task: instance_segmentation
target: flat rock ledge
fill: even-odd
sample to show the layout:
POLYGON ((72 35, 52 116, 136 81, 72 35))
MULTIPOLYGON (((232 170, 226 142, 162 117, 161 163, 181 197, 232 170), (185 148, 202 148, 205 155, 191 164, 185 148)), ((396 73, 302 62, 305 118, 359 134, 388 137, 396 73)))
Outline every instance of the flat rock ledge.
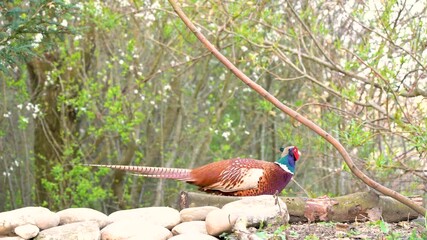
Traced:
POLYGON ((194 239, 201 240, 215 240, 221 234, 234 231, 245 232, 247 227, 255 226, 261 223, 268 224, 287 224, 289 217, 285 202, 271 196, 258 196, 256 197, 249 197, 227 204, 221 209, 211 206, 187 208, 180 211, 169 207, 150 207, 116 211, 107 216, 103 213, 89 208, 70 208, 57 212, 53 212, 43 207, 27 207, 0 213, 0 240, 20 240, 24 239, 47 240, 77 239, 82 240, 120 240, 129 239, 164 240, 168 239, 175 240, 190 240, 194 239))

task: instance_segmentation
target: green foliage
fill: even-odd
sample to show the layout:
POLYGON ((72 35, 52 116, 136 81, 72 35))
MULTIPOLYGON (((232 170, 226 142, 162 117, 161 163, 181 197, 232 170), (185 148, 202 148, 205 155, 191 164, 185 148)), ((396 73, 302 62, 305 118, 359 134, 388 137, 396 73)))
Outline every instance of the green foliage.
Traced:
POLYGON ((289 236, 293 238, 299 238, 299 233, 296 231, 291 230, 289 236))
POLYGON ((319 240, 321 239, 317 236, 313 234, 311 234, 307 236, 303 239, 306 240, 319 240))
POLYGON ((17 64, 25 62, 29 59, 38 55, 36 48, 45 49, 52 49, 56 38, 60 38, 65 34, 75 31, 67 25, 76 9, 71 5, 59 0, 54 2, 46 0, 37 0, 31 1, 27 4, 16 2, 16 5, 9 2, 4 2, 0 3, 0 67, 0 71, 6 72, 11 70, 17 64))
POLYGON ((388 234, 390 230, 388 224, 385 222, 381 220, 379 222, 379 226, 382 233, 387 234, 388 234))
POLYGON ((364 124, 356 121, 355 120, 351 120, 349 124, 346 126, 345 130, 340 132, 340 136, 343 142, 344 143, 349 146, 354 147, 363 146, 361 145, 369 144, 373 137, 370 131, 366 131, 364 128, 364 124))
POLYGON ((346 87, 341 90, 341 94, 346 98, 352 101, 357 101, 358 95, 358 90, 356 85, 352 84, 352 85, 346 87))
POLYGON ((416 148, 418 152, 419 152, 425 156, 427 156, 427 118, 425 118, 424 125, 425 126, 419 125, 410 125, 406 126, 410 129, 411 136, 413 136, 409 140, 411 145, 416 148))
POLYGON ((27 128, 29 122, 28 118, 23 116, 19 116, 18 124, 18 128, 22 130, 27 128))
POLYGON ((276 229, 273 233, 273 237, 276 239, 276 238, 284 240, 286 239, 286 233, 285 235, 284 231, 286 228, 286 226, 284 225, 282 225, 276 229))
POLYGON ((99 186, 101 180, 108 172, 108 170, 100 170, 94 174, 91 172, 89 167, 79 165, 75 165, 70 169, 60 164, 58 164, 53 167, 51 171, 54 178, 53 180, 42 179, 42 183, 45 188, 50 194, 52 203, 48 204, 46 201, 43 205, 52 209, 59 209, 64 208, 64 205, 68 207, 87 207, 100 208, 100 204, 108 197, 111 197, 111 192, 99 186))

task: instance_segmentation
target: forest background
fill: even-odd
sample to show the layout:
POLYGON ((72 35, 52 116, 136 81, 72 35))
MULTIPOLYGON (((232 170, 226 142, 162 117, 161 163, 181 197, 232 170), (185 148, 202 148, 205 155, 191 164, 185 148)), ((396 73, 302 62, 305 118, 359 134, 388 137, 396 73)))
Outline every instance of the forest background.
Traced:
MULTIPOLYGON (((248 157, 272 161, 276 160, 282 145, 297 145, 302 153, 294 179, 282 193, 291 196, 336 196, 369 189, 352 175, 337 151, 320 137, 282 113, 240 81, 202 46, 176 15, 167 1, 113 0, 106 1, 38 0, 0 2, 0 203, 0 211, 31 205, 43 205, 55 210, 71 207, 90 207, 107 212, 123 208, 158 205, 174 205, 180 190, 196 189, 181 182, 145 178, 124 173, 86 167, 83 163, 106 163, 191 168, 215 161, 236 157, 248 157)), ((344 144, 359 168, 379 182, 406 195, 427 196, 427 4, 422 1, 289 1, 181 1, 184 11, 211 42, 240 69, 284 103, 315 122, 344 144)))

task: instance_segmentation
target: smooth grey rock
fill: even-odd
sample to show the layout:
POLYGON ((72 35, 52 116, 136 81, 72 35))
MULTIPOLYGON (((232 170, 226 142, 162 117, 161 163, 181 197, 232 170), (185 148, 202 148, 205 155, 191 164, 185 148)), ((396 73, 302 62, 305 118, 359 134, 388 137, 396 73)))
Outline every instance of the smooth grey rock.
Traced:
POLYGON ((39 229, 44 229, 53 227, 59 225, 59 217, 56 213, 52 212, 48 209, 43 207, 26 207, 22 208, 9 211, 0 213, 0 222, 2 223, 0 226, 0 235, 4 235, 10 233, 14 229, 19 226, 23 225, 30 224, 36 225, 39 229))
POLYGON ((182 222, 193 221, 203 221, 205 220, 208 213, 213 210, 219 209, 218 207, 210 206, 204 206, 200 207, 195 207, 182 209, 180 212, 180 217, 182 222))
POLYGON ((262 196, 246 197, 241 199, 227 204, 222 207, 222 210, 232 214, 246 218, 249 226, 254 226, 259 225, 262 221, 266 224, 272 223, 277 223, 281 225, 289 223, 289 215, 286 203, 281 200, 281 199, 271 195, 260 195, 262 196))
POLYGON ((218 240, 218 238, 206 234, 198 233, 185 233, 183 234, 177 235, 170 238, 168 239, 171 240, 218 240))
POLYGON ((226 232, 230 232, 232 229, 237 218, 237 215, 228 212, 221 209, 210 211, 206 218, 206 229, 208 234, 214 236, 218 236, 223 233, 226 232))
POLYGON ((117 211, 110 214, 109 218, 111 222, 115 222, 121 220, 137 219, 146 220, 146 221, 156 225, 159 225, 166 228, 171 229, 175 226, 180 223, 180 217, 179 212, 175 209, 168 207, 148 207, 146 208, 141 208, 117 211))
MULTIPOLYGON (((222 209, 211 211, 206 218, 206 228, 209 235, 217 236, 224 232, 230 232, 235 224, 237 219, 241 219, 247 226, 257 226, 263 221, 265 225, 272 224, 280 224, 280 225, 288 223, 289 217, 286 204, 282 200, 271 195, 262 195, 264 196, 246 197, 241 199, 224 205, 222 209)), ((238 226, 242 228, 246 226, 238 226)))
POLYGON ((97 221, 86 221, 84 222, 80 222, 72 223, 51 228, 41 231, 35 239, 36 240, 60 240, 67 239, 90 240, 99 240, 101 235, 97 221))
POLYGON ((159 240, 165 240, 172 237, 172 233, 166 228, 159 225, 153 224, 145 220, 139 219, 130 219, 126 220, 119 220, 112 223, 106 226, 101 232, 101 239, 104 240, 126 240, 130 239, 159 240))
POLYGON ((62 225, 76 222, 91 221, 96 221, 98 224, 99 228, 105 227, 108 223, 109 225, 110 221, 107 215, 103 213, 93 209, 87 208, 69 208, 64 210, 57 212, 60 218, 60 225, 62 225))
POLYGON ((412 222, 413 222, 424 227, 425 225, 426 227, 427 220, 426 222, 426 218, 422 217, 418 217, 417 219, 412 220, 412 222))
POLYGON ((27 240, 23 238, 18 236, 10 236, 4 237, 0 236, 0 240, 27 240))
POLYGON ((35 237, 39 232, 40 231, 38 227, 32 224, 27 224, 16 227, 14 230, 15 234, 25 239, 29 239, 35 237))
POLYGON ((205 221, 193 221, 189 222, 184 222, 177 225, 172 229, 172 233, 175 235, 177 235, 187 233, 198 233, 207 234, 206 226, 205 221))

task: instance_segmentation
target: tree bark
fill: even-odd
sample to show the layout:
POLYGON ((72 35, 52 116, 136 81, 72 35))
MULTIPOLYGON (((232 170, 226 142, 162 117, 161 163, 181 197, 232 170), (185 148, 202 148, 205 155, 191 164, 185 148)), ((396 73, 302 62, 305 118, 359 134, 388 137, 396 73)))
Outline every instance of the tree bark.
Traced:
POLYGON ((62 60, 58 52, 45 53, 43 58, 35 58, 27 63, 27 67, 29 75, 29 80, 32 96, 32 101, 39 106, 42 117, 37 117, 35 121, 34 132, 34 152, 35 186, 36 204, 41 205, 48 205, 52 210, 69 207, 72 203, 72 198, 66 190, 69 185, 66 179, 58 180, 62 176, 57 176, 52 170, 55 165, 61 164, 65 171, 71 170, 72 165, 71 159, 75 159, 77 150, 71 143, 75 135, 77 124, 77 116, 76 110, 72 106, 60 101, 59 98, 64 95, 64 91, 67 91, 66 97, 71 98, 77 94, 78 87, 71 88, 68 86, 79 82, 76 80, 76 69, 66 71, 56 78, 48 79, 47 73, 53 70, 63 68, 62 60), (51 194, 59 194, 63 195, 59 201, 53 200, 51 194), (73 148, 72 153, 64 154, 65 148, 73 148), (54 184, 57 188, 50 189, 54 184))
POLYGON ((61 122, 61 118, 62 114, 57 105, 57 99, 62 90, 58 85, 56 78, 52 84, 47 82, 46 72, 53 69, 53 63, 58 61, 58 56, 53 55, 45 55, 46 59, 34 59, 27 64, 27 68, 29 73, 30 84, 33 96, 33 101, 40 106, 40 110, 44 117, 36 119, 34 132, 35 138, 34 151, 35 165, 35 178, 36 200, 36 204, 47 204, 51 206, 55 204, 51 201, 49 189, 48 191, 42 181, 55 182, 55 176, 52 175, 52 169, 55 164, 61 161, 64 141, 61 134, 63 130, 61 122))
MULTIPOLYGON (((280 197, 287 205, 290 216, 290 223, 303 222, 329 221, 340 222, 366 221, 370 220, 374 221, 382 219, 387 222, 396 222, 418 218, 418 213, 396 200, 387 196, 380 196, 373 191, 368 192, 360 192, 333 198, 325 197, 327 196, 312 199, 300 197, 280 197)), ((222 196, 193 192, 181 192, 178 201, 178 209, 193 207, 206 206, 212 206, 221 207, 230 202, 241 199, 243 197, 236 197, 222 196)), ((422 198, 413 198, 418 204, 422 205, 422 198)))

